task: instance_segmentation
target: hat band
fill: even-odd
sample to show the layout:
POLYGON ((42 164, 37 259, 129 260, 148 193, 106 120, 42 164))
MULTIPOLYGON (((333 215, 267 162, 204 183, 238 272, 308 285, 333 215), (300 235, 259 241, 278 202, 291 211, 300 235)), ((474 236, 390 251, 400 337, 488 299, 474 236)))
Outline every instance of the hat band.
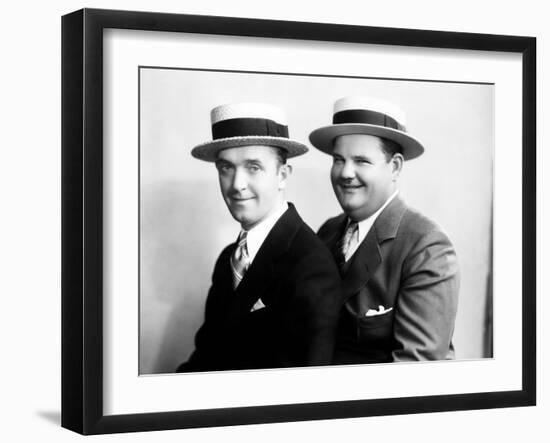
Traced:
POLYGON ((280 124, 272 120, 259 118, 234 118, 217 122, 212 125, 213 140, 231 137, 256 136, 267 136, 289 138, 288 127, 280 124))
POLYGON ((338 112, 333 115, 333 124, 357 123, 381 126, 398 130, 403 131, 405 130, 404 126, 400 125, 397 121, 388 115, 379 112, 366 110, 347 110, 338 112))

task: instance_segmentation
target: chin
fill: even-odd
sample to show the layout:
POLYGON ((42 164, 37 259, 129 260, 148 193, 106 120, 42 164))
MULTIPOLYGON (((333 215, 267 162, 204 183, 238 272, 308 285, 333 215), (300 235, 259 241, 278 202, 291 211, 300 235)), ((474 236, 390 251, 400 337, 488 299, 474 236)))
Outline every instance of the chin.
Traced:
POLYGON ((354 217, 358 215, 358 213, 362 212, 364 206, 362 205, 352 204, 354 203, 347 201, 349 202, 341 202, 340 204, 342 209, 346 214, 347 215, 353 218, 354 217))
POLYGON ((242 223, 246 220, 246 216, 243 212, 238 210, 234 210, 230 209, 230 212, 232 216, 237 222, 242 223))
POLYGON ((358 205, 353 202, 353 199, 345 198, 340 198, 339 201, 340 205, 344 211, 348 212, 349 211, 353 211, 359 209, 358 205))
POLYGON ((243 214, 239 214, 238 216, 237 214, 236 220, 240 222, 241 224, 246 225, 250 224, 252 222, 250 218, 243 214))
POLYGON ((254 220, 252 219, 242 212, 237 211, 232 213, 233 218, 243 227, 246 227, 251 225, 254 224, 254 220))

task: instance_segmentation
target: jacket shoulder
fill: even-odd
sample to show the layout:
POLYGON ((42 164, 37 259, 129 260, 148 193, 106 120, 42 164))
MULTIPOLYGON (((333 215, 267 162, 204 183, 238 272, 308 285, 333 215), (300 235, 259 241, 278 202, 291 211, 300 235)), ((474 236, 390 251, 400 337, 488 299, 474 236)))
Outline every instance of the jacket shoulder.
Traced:
POLYGON ((310 227, 305 222, 301 221, 300 226, 292 243, 291 248, 293 250, 301 256, 308 255, 317 255, 331 257, 330 251, 328 249, 325 244, 310 227))
POLYGON ((230 257, 235 247, 235 243, 231 243, 225 247, 219 255, 215 263, 213 272, 212 279, 215 280, 224 272, 226 267, 230 260, 230 257))
POLYGON ((344 213, 342 213, 325 221, 319 229, 318 232, 319 237, 323 238, 325 236, 332 233, 340 228, 346 217, 344 213))
POLYGON ((433 220, 415 209, 408 207, 403 216, 399 229, 399 235, 404 235, 412 239, 417 238, 434 237, 441 238, 450 243, 449 237, 443 228, 433 220))

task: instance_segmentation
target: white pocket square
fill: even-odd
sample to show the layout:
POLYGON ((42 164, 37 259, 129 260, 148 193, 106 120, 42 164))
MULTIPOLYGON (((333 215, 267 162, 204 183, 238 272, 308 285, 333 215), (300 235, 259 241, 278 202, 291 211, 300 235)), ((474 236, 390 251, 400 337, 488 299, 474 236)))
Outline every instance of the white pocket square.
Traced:
POLYGON ((266 307, 264 303, 263 303, 261 299, 262 298, 258 299, 251 309, 250 312, 254 312, 255 311, 266 307))
POLYGON ((365 316, 368 317, 376 316, 388 313, 389 312, 394 308, 392 307, 385 309, 383 305, 379 305, 378 310, 374 309, 370 309, 366 312, 365 316))

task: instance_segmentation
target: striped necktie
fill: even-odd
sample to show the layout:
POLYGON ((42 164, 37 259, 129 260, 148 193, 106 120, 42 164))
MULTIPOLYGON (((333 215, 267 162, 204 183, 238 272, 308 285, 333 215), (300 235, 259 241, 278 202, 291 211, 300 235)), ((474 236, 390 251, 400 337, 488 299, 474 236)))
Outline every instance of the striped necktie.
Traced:
POLYGON ((357 243, 358 239, 358 222, 350 220, 344 234, 337 244, 337 248, 338 258, 337 256, 338 265, 342 268, 346 261, 349 259, 348 254, 353 247, 357 243))
POLYGON ((250 260, 248 255, 247 242, 247 232, 243 230, 240 234, 238 241, 237 247, 231 257, 231 266, 233 278, 233 288, 236 289, 243 278, 245 273, 248 268, 250 264, 250 260))

